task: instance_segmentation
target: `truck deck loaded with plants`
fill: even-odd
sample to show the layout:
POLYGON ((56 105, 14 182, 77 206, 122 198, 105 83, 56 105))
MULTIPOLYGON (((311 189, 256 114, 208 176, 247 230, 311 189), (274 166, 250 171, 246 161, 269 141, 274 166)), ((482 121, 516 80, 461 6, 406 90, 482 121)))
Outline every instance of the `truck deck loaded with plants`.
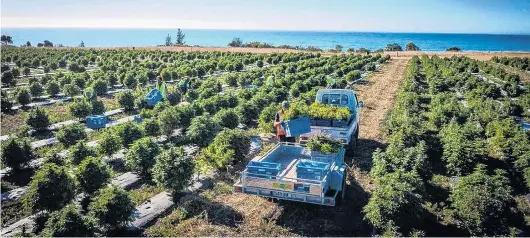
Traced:
POLYGON ((357 107, 362 106, 362 102, 358 103, 353 90, 337 89, 322 89, 317 92, 316 101, 309 108, 296 104, 285 113, 284 119, 291 119, 309 114, 311 123, 311 132, 301 135, 300 144, 288 143, 280 143, 267 152, 264 156, 258 156, 252 159, 242 173, 241 179, 234 186, 235 191, 262 196, 330 206, 334 206, 345 196, 345 182, 347 165, 343 162, 345 151, 343 144, 348 145, 348 150, 353 150, 358 133, 358 122, 357 107))

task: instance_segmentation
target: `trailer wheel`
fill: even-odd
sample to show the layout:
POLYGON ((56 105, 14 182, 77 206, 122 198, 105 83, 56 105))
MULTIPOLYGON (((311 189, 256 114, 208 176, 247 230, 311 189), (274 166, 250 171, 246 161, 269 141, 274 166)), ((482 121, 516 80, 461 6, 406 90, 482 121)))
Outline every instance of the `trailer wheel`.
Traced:
POLYGON ((346 179, 348 174, 346 169, 342 180, 342 185, 341 189, 340 194, 338 194, 336 201, 336 205, 338 205, 342 204, 345 198, 346 192, 346 179))

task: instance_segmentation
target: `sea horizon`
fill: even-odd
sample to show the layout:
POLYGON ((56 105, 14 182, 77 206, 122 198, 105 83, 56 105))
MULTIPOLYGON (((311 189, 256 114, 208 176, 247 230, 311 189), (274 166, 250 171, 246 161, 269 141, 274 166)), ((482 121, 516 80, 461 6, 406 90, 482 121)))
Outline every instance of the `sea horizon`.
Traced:
MULTIPOLYGON (((491 51, 496 52, 503 51, 526 52, 530 51, 530 34, 502 33, 465 33, 405 32, 381 32, 347 31, 297 30, 265 30, 261 29, 251 30, 211 29, 191 29, 181 28, 186 36, 186 44, 191 46, 214 47, 226 47, 232 39, 238 37, 245 43, 257 41, 270 44, 274 46, 285 45, 306 47, 313 46, 326 50, 335 48, 335 45, 342 45, 344 50, 348 48, 366 48, 371 50, 384 49, 387 44, 394 43, 399 43, 404 50, 407 42, 414 42, 422 51, 433 52, 444 51, 450 47, 458 47, 465 51, 491 51)), ((177 28, 108 28, 72 27, 16 27, 2 27, 1 31, 2 35, 10 35, 13 39, 13 45, 18 46, 30 41, 32 45, 48 40, 56 45, 61 44, 65 46, 77 46, 83 41, 86 47, 129 47, 156 46, 165 44, 165 37, 169 34, 175 40, 177 28)))

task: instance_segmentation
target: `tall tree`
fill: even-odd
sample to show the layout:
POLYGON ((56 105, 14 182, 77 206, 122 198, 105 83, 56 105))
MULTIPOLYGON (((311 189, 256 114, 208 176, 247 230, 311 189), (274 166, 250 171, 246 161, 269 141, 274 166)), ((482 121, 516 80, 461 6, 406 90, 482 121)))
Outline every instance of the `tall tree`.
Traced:
POLYGON ((171 40, 172 42, 172 37, 168 34, 166 37, 165 46, 171 46, 172 44, 171 40))
POLYGON ((11 44, 13 43, 12 38, 11 36, 3 35, 1 37, 1 42, 4 44, 11 44))
POLYGON ((85 47, 85 45, 83 41, 82 40, 79 46, 80 47, 85 47))
POLYGON ((177 31, 177 35, 176 42, 174 42, 178 45, 182 45, 185 44, 184 38, 185 40, 185 34, 181 31, 180 27, 177 31))
POLYGON ((44 43, 44 47, 53 47, 53 43, 47 40, 45 40, 44 43))
POLYGON ((32 46, 30 41, 27 41, 26 44, 27 47, 31 47, 32 46))

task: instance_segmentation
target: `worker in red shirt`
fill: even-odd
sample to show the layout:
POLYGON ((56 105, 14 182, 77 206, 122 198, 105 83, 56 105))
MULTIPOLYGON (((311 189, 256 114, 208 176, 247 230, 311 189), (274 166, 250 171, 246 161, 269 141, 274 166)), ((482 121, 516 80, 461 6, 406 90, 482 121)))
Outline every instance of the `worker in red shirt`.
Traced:
POLYGON ((283 101, 281 106, 282 106, 280 110, 276 113, 275 118, 274 124, 273 124, 277 131, 277 136, 281 143, 282 142, 290 142, 295 143, 295 137, 286 137, 286 133, 284 127, 283 129, 282 122, 283 122, 281 119, 282 115, 289 107, 290 106, 288 101, 283 101))

